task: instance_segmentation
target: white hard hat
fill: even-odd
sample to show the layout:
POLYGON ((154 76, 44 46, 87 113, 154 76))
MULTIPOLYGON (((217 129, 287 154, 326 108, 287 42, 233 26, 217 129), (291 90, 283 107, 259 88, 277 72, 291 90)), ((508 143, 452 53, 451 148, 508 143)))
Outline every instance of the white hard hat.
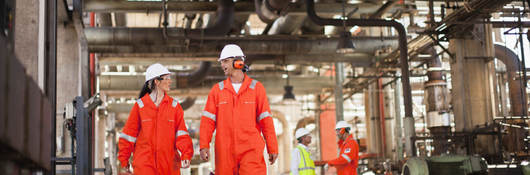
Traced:
POLYGON ((244 56, 245 56, 242 50, 238 45, 232 44, 227 44, 229 45, 225 45, 221 52, 220 56, 218 60, 219 61, 229 58, 239 56, 240 58, 241 56, 244 62, 244 56))
POLYGON ((308 130, 304 128, 300 128, 296 130, 295 135, 296 139, 298 139, 303 136, 310 134, 309 130, 308 130))
POLYGON ((149 66, 146 71, 145 78, 146 76, 145 82, 146 82, 156 77, 167 74, 170 74, 169 70, 165 67, 162 65, 158 63, 156 63, 149 66))
POLYGON ((338 121, 340 122, 337 122, 335 129, 347 128, 351 128, 351 127, 347 122, 343 121, 338 121))

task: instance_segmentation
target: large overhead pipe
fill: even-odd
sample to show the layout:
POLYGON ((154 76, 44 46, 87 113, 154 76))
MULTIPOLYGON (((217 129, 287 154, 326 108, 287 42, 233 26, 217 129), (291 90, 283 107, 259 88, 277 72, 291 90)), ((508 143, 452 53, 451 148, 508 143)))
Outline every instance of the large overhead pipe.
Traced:
MULTIPOLYGON (((273 37, 269 36, 239 37, 205 37, 195 40, 182 38, 180 39, 164 40, 163 34, 161 29, 153 28, 86 28, 85 31, 90 51, 100 53, 187 53, 191 55, 217 55, 224 44, 233 43, 243 46, 246 54, 288 54, 292 53, 317 54, 331 54, 335 52, 339 39, 338 37, 273 37)), ((395 37, 352 37, 352 41, 357 45, 356 53, 368 53, 373 55, 378 49, 393 48, 397 48, 398 44, 395 37)), ((172 29, 167 32, 173 33, 172 29)))
POLYGON ((520 116, 524 115, 524 113, 526 102, 526 94, 524 89, 524 85, 520 78, 519 73, 522 69, 521 64, 517 55, 510 49, 504 46, 499 44, 495 44, 495 57, 501 61, 506 65, 507 76, 509 89, 510 103, 512 115, 516 116, 520 116))
POLYGON ((344 21, 339 19, 325 19, 318 16, 317 15, 314 9, 314 0, 306 0, 307 10, 308 17, 317 24, 322 25, 328 25, 339 26, 343 25, 343 21, 347 26, 386 27, 392 27, 396 29, 398 33, 400 57, 400 62, 402 78, 401 78, 403 90, 404 103, 405 107, 405 116, 404 120, 405 134, 405 140, 406 154, 409 156, 415 156, 414 146, 411 139, 415 136, 414 127, 414 121, 412 113, 412 102, 411 89, 409 77, 409 72, 407 44, 407 39, 406 32, 404 26, 400 23, 396 21, 392 20, 372 19, 348 19, 344 21))
POLYGON ((260 19, 261 20, 266 23, 269 24, 275 21, 280 16, 279 14, 288 6, 289 2, 290 1, 284 0, 254 0, 256 13, 260 19))
POLYGON ((185 73, 177 74, 176 77, 176 87, 179 88, 184 88, 195 87, 199 85, 206 76, 211 66, 211 62, 206 61, 202 61, 200 66, 199 69, 191 73, 185 73))
MULTIPOLYGON (((517 55, 510 49, 504 46, 499 44, 495 44, 495 57, 504 63, 506 67, 509 90, 511 113, 514 116, 524 116, 527 104, 527 100, 526 91, 522 80, 519 74, 522 70, 522 66, 517 55)), ((503 141, 504 145, 509 152, 517 152, 524 151, 525 146, 525 142, 523 141, 526 137, 526 133, 525 129, 509 127, 508 130, 508 136, 505 137, 503 141)), ((528 125, 522 120, 511 120, 507 122, 510 124, 526 126, 528 125)))
POLYGON ((184 32, 180 32, 180 34, 176 36, 182 36, 183 33, 185 37, 187 35, 205 36, 226 35, 230 30, 234 21, 234 4, 233 0, 217 0, 218 4, 216 14, 216 21, 214 25, 213 26, 202 29, 184 29, 184 32))

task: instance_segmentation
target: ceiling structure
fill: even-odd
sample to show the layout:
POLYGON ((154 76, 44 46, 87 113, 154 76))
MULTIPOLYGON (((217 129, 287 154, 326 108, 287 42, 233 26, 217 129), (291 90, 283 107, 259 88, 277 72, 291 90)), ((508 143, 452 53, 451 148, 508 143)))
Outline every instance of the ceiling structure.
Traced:
MULTIPOLYGON (((355 52, 345 54, 337 53, 337 48, 340 38, 339 33, 344 30, 342 26, 320 26, 308 17, 306 0, 285 1, 281 0, 242 0, 234 2, 230 0, 208 1, 187 1, 183 0, 153 1, 119 0, 112 1, 100 0, 85 0, 83 6, 84 12, 96 12, 97 26, 84 28, 89 51, 97 54, 99 66, 98 73, 100 92, 114 98, 134 98, 143 81, 143 73, 148 65, 158 62, 168 66, 171 71, 177 72, 170 94, 174 95, 203 96, 207 94, 211 85, 224 79, 216 59, 224 44, 235 43, 241 46, 248 58, 247 63, 251 65, 251 70, 248 74, 264 83, 269 94, 274 95, 282 95, 287 81, 294 87, 294 94, 332 94, 336 83, 334 79, 334 62, 346 62, 347 77, 344 83, 344 98, 350 98, 354 94, 360 92, 375 80, 369 76, 392 75, 399 71, 398 32, 388 27, 346 27, 352 34, 351 40, 355 46, 355 52), (382 71, 369 71, 363 68, 375 68, 382 71), (205 66, 205 62, 211 62, 210 66, 205 66)), ((426 59, 419 56, 422 51, 436 43, 430 36, 439 35, 449 35, 467 27, 453 21, 471 21, 497 10, 510 2, 506 0, 493 2, 484 0, 471 3, 460 0, 434 0, 432 4, 434 8, 434 19, 440 22, 429 27, 429 0, 362 0, 348 1, 343 5, 342 1, 328 0, 315 1, 314 11, 321 17, 340 19, 343 9, 347 18, 368 20, 375 19, 394 20, 404 25, 408 31, 406 36, 408 57, 412 64, 421 67, 426 59), (451 13, 452 9, 441 8, 452 6, 464 5, 470 9, 461 8, 451 13)), ((421 83, 413 84, 411 88, 422 89, 421 83)), ((495 26, 508 25, 506 22, 495 26)))

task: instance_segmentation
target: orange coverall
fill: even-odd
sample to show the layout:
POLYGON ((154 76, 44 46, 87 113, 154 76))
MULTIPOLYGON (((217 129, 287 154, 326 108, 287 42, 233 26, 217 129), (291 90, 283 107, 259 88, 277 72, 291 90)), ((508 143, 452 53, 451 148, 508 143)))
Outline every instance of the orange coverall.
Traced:
POLYGON ((328 162, 329 165, 337 168, 337 174, 340 175, 357 175, 357 171, 359 156, 359 147, 356 141, 354 140, 353 135, 349 135, 346 139, 347 140, 339 140, 338 144, 340 149, 339 157, 335 159, 328 162))
POLYGON ((159 174, 162 175, 180 175, 181 160, 190 160, 193 155, 193 149, 192 142, 187 130, 183 117, 183 110, 177 100, 169 97, 165 94, 161 103, 157 108, 148 93, 141 98, 137 100, 131 111, 128 119, 123 129, 118 143, 119 149, 118 157, 122 167, 127 167, 131 153, 133 153, 133 161, 132 166, 134 170, 134 174, 145 175, 159 174), (181 156, 176 152, 180 150, 181 156))
POLYGON ((269 154, 278 154, 278 146, 274 127, 264 86, 259 82, 245 75, 244 79, 238 93, 236 93, 229 78, 213 86, 208 96, 207 102, 201 118, 200 131, 200 149, 209 148, 214 130, 216 130, 215 149, 215 175, 231 175, 235 174, 250 175, 261 175, 266 174, 266 165, 264 159, 263 152, 266 141, 267 149, 269 154), (262 132, 265 140, 261 137, 262 132))

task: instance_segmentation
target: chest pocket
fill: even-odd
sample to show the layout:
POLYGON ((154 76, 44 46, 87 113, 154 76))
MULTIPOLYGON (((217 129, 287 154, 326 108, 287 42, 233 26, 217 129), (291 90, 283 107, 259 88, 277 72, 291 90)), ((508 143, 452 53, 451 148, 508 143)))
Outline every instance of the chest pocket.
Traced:
POLYGON ((147 107, 144 107, 140 109, 140 130, 139 135, 143 137, 150 137, 153 135, 154 129, 154 124, 156 115, 156 111, 152 109, 147 107))
POLYGON ((253 91, 249 90, 247 90, 240 98, 239 106, 239 110, 244 114, 244 120, 249 123, 255 123, 256 121, 257 116, 256 115, 257 112, 256 111, 257 104, 256 97, 253 91))

